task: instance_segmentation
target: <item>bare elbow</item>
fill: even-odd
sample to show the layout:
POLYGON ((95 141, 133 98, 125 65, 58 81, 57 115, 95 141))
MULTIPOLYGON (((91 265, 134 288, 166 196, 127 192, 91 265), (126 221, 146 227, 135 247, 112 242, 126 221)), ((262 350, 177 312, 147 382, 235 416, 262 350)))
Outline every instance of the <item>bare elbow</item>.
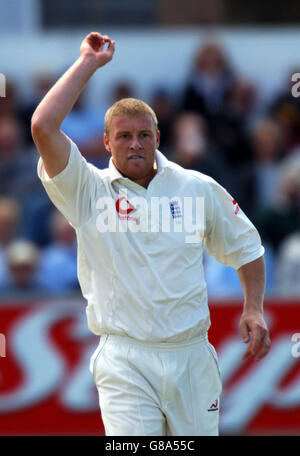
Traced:
POLYGON ((31 122, 31 132, 33 139, 35 142, 41 140, 50 136, 54 133, 60 129, 54 125, 46 119, 45 119, 35 112, 32 117, 31 122))
POLYGON ((42 136, 47 134, 47 127, 45 121, 38 116, 37 114, 33 114, 31 121, 31 133, 34 140, 36 140, 42 136))

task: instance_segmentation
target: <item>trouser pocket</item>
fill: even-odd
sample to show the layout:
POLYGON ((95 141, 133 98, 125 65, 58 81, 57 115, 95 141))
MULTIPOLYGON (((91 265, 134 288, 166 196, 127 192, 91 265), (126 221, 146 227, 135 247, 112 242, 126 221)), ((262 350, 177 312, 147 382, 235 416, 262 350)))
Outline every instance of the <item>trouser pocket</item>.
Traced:
POLYGON ((217 369, 220 381, 222 384, 222 378, 219 366, 218 358, 215 350, 213 346, 213 345, 208 342, 207 341, 207 345, 208 351, 214 362, 217 369))
POLYGON ((100 337, 100 341, 97 348, 96 349, 91 358, 90 365, 90 370, 93 375, 94 377, 97 364, 103 352, 104 347, 106 342, 108 338, 108 335, 103 335, 100 337))

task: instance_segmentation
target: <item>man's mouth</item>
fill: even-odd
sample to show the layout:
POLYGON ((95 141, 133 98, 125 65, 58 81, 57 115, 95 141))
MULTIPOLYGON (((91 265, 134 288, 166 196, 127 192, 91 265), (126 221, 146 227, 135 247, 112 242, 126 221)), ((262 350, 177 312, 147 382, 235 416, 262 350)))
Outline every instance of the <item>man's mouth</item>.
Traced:
POLYGON ((130 156, 129 155, 128 160, 135 161, 139 161, 144 160, 144 157, 140 155, 135 154, 130 156))

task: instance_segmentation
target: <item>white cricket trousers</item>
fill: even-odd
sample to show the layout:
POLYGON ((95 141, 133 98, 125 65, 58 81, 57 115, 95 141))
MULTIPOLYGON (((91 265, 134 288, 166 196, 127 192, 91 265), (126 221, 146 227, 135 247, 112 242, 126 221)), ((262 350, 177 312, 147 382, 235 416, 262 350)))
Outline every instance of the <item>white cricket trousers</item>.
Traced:
POLYGON ((214 436, 218 434, 220 394, 222 389, 221 379, 216 352, 205 335, 184 343, 151 343, 141 342, 127 337, 112 335, 105 335, 100 337, 100 342, 91 359, 90 369, 93 374, 99 397, 99 402, 103 424, 107 436, 194 436, 201 435, 214 436))

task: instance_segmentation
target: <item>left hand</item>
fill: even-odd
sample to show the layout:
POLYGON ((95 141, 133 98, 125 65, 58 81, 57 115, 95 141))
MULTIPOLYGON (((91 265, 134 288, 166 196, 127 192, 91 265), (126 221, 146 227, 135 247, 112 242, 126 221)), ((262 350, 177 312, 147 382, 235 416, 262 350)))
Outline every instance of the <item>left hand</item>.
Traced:
POLYGON ((271 344, 269 333, 268 329, 263 316, 262 312, 258 311, 248 311, 243 313, 241 317, 239 326, 242 338, 245 343, 248 343, 250 340, 250 332, 251 334, 251 342, 247 349, 243 355, 243 360, 247 360, 251 356, 256 355, 255 360, 257 361, 264 357, 268 352, 270 348, 271 344))

